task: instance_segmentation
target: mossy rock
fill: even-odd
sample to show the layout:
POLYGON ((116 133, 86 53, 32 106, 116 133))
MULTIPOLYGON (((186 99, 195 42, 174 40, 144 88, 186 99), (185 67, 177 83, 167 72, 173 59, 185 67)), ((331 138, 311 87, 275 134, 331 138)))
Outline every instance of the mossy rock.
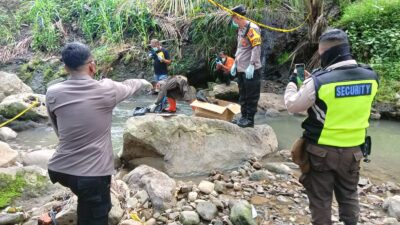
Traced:
POLYGON ((49 183, 49 179, 47 177, 46 171, 37 167, 33 166, 31 167, 27 167, 19 168, 21 167, 1 168, 0 171, 0 209, 9 206, 16 199, 24 195, 26 198, 30 198, 39 196, 46 188, 49 183))
POLYGON ((6 118, 13 118, 21 112, 28 108, 32 103, 35 98, 37 98, 39 102, 38 106, 31 109, 17 119, 20 120, 25 120, 40 121, 48 118, 47 111, 45 105, 45 96, 37 94, 32 94, 26 93, 28 94, 22 94, 12 95, 5 98, 0 104, 0 115, 6 118))

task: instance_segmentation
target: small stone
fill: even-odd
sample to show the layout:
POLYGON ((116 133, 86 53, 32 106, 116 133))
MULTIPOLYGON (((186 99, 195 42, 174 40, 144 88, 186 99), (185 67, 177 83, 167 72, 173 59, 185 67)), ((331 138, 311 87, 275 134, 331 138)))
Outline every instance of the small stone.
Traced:
POLYGON ((6 141, 14 139, 16 139, 17 135, 17 133, 13 130, 11 128, 5 127, 1 127, 0 130, 0 141, 6 141))
POLYGON ((263 194, 265 192, 262 186, 257 186, 256 190, 258 194, 263 194))
POLYGON ((247 174, 246 170, 243 169, 239 169, 239 172, 242 177, 243 175, 243 177, 247 175, 247 174))
POLYGON ((191 202, 193 202, 197 200, 198 194, 197 192, 190 192, 188 195, 188 200, 191 202))
POLYGON ((180 189, 180 193, 188 193, 192 191, 192 186, 186 185, 188 186, 182 186, 180 189))
POLYGON ((279 174, 291 174, 292 172, 292 170, 287 166, 281 163, 267 163, 265 166, 266 169, 272 172, 279 174))
POLYGON ((242 189, 242 187, 240 183, 234 183, 233 185, 233 189, 236 191, 241 191, 242 189))
POLYGON ((255 220, 253 219, 252 206, 246 201, 239 201, 234 204, 234 205, 231 210, 229 218, 231 222, 235 225, 255 225, 257 224, 255 220))
POLYGON ((185 206, 183 206, 182 209, 182 211, 191 211, 194 209, 189 205, 185 206))
POLYGON ((258 170, 260 171, 256 171, 251 174, 249 178, 250 181, 260 181, 267 180, 269 175, 266 171, 262 170, 258 170))
POLYGON ((161 216, 157 218, 157 220, 163 222, 163 223, 167 223, 168 222, 168 218, 165 217, 165 216, 161 216))
POLYGON ((370 182, 368 178, 360 178, 359 181, 358 185, 361 186, 365 186, 369 184, 370 182))
POLYGON ((222 181, 216 181, 215 184, 214 190, 218 193, 223 193, 225 189, 225 183, 222 181))
POLYGON ((224 207, 224 203, 223 205, 222 201, 217 198, 213 197, 210 197, 210 201, 219 209, 223 209, 224 207))
POLYGON ((289 199, 281 195, 280 194, 277 198, 278 201, 282 203, 288 203, 291 201, 289 199))
POLYGON ((146 221, 146 225, 155 225, 156 223, 156 219, 152 218, 150 218, 150 219, 146 221))
POLYGON ((258 170, 262 168, 262 167, 261 163, 257 162, 254 162, 252 166, 253 166, 254 169, 258 170))
POLYGON ((396 218, 398 221, 400 218, 400 195, 395 195, 397 196, 390 197, 386 199, 383 205, 383 208, 387 211, 389 216, 392 217, 396 218))
POLYGON ((202 202, 198 204, 196 208, 197 213, 199 214, 201 218, 207 221, 211 221, 213 219, 217 216, 218 210, 216 206, 212 203, 210 202, 202 202))
POLYGON ((231 177, 235 177, 239 175, 240 173, 237 171, 232 171, 231 173, 231 177))
POLYGON ((120 221, 120 225, 141 225, 142 223, 138 221, 130 220, 125 220, 121 222, 120 221))
POLYGON ((230 183, 228 183, 224 186, 226 186, 226 188, 232 189, 234 186, 234 184, 230 183))
POLYGON ((155 212, 153 215, 154 218, 158 219, 161 215, 159 212, 155 212))
POLYGON ((399 223, 397 219, 392 217, 387 217, 389 218, 385 218, 382 222, 383 225, 398 225, 399 223))
POLYGON ((168 216, 169 219, 172 220, 176 220, 176 218, 178 218, 180 214, 179 212, 173 212, 175 213, 170 213, 168 216))
POLYGON ((200 223, 200 219, 198 214, 196 212, 192 211, 182 211, 180 217, 180 222, 184 225, 196 225, 200 223))
POLYGON ((200 191, 206 194, 210 194, 214 189, 215 184, 208 181, 201 181, 198 187, 200 191))

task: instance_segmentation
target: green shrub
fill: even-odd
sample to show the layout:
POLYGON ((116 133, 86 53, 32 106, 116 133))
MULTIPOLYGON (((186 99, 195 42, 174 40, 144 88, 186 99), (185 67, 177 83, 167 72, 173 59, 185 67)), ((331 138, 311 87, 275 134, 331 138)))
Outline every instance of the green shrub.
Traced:
POLYGON ((344 27, 347 31, 352 47, 353 53, 356 59, 363 62, 371 64, 380 76, 381 84, 380 89, 378 93, 377 100, 386 102, 394 100, 395 93, 399 91, 400 67, 400 0, 361 0, 352 4, 345 8, 343 16, 335 26, 344 27))

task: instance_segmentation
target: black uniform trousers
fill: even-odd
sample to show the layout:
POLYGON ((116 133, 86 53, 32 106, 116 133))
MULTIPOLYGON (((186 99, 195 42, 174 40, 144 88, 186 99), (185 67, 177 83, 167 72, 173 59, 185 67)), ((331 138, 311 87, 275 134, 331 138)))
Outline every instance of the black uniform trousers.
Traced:
POLYGON ((261 89, 260 85, 261 69, 259 69, 254 71, 254 75, 252 79, 247 79, 245 73, 241 72, 237 73, 238 78, 239 92, 239 103, 241 106, 241 112, 243 117, 247 117, 249 119, 254 119, 254 117, 257 111, 258 103, 258 102, 260 98, 260 89, 261 89))
POLYGON ((112 206, 110 192, 111 176, 91 177, 75 176, 61 173, 49 170, 50 179, 53 183, 57 182, 66 187, 70 188, 73 193, 78 196, 77 217, 78 221, 77 225, 108 225, 108 215, 110 210, 112 206))

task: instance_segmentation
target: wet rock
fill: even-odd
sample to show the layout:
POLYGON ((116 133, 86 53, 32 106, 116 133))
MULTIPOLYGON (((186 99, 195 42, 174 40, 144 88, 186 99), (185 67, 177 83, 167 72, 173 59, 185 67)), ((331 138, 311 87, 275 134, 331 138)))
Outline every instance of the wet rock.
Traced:
POLYGON ((244 161, 252 157, 256 157, 260 158, 277 150, 278 145, 275 133, 270 126, 266 125, 257 126, 253 129, 242 129, 228 122, 198 117, 178 116, 167 118, 155 115, 148 115, 139 118, 135 117, 128 120, 126 124, 127 129, 125 129, 123 150, 120 157, 131 166, 140 161, 147 164, 156 161, 160 162, 166 173, 170 175, 178 175, 207 174, 211 168, 218 170, 224 170, 237 167, 244 161), (143 161, 144 157, 149 160, 143 161), (201 160, 197 159, 201 156, 201 160))
POLYGON ((258 103, 258 107, 259 111, 264 112, 270 111, 272 110, 276 112, 282 112, 286 111, 286 107, 284 103, 283 95, 279 95, 272 93, 261 93, 260 95, 260 99, 258 103))
POLYGON ((11 140, 15 139, 17 137, 17 133, 10 128, 6 127, 1 127, 0 130, 0 141, 4 141, 11 140))
POLYGON ((176 204, 176 200, 174 196, 176 185, 175 181, 169 177, 165 174, 151 167, 144 165, 138 167, 125 176, 123 180, 128 184, 129 188, 136 190, 145 189, 147 192, 155 209, 160 210, 165 208, 169 208, 176 204))
POLYGON ((23 213, 0 213, 0 225, 17 224, 19 224, 25 220, 25 217, 23 213))
POLYGON ((400 220, 400 195, 395 195, 397 196, 390 197, 386 199, 383 205, 383 208, 387 211, 389 216, 396 218, 398 220, 400 220))
POLYGON ((0 102, 5 98, 8 96, 17 94, 26 93, 33 93, 32 89, 20 80, 17 75, 8 73, 1 71, 0 72, 0 102))
POLYGON ((212 183, 208 181, 201 181, 198 187, 201 192, 207 194, 211 194, 212 191, 214 191, 214 187, 215 187, 214 183, 212 183))
POLYGON ((38 166, 44 169, 47 169, 48 162, 55 152, 54 150, 38 150, 40 151, 35 151, 21 154, 22 161, 25 166, 29 166, 34 165, 38 166))
POLYGON ((24 94, 11 95, 5 98, 0 104, 0 115, 2 115, 6 118, 12 118, 29 107, 35 100, 35 98, 38 98, 39 104, 38 106, 31 109, 17 119, 19 120, 23 120, 42 121, 47 120, 48 116, 47 111, 45 105, 45 95, 22 93, 24 94))
POLYGON ((18 152, 12 149, 11 148, 7 143, 3 142, 0 141, 0 167, 6 167, 14 163, 16 160, 18 156, 18 152))
POLYGON ((232 208, 230 214, 229 218, 233 225, 256 225, 256 221, 253 218, 251 205, 246 201, 241 200, 235 203, 232 208))
POLYGON ((279 174, 291 174, 292 172, 292 170, 287 166, 281 163, 267 163, 264 167, 269 171, 279 174))
POLYGON ((199 214, 201 218, 207 221, 210 221, 216 217, 218 212, 217 208, 213 203, 209 202, 201 202, 197 204, 196 210, 198 214, 199 214))
POLYGON ((225 84, 219 84, 213 85, 211 94, 210 95, 215 97, 215 98, 229 101, 233 101, 238 99, 239 97, 239 91, 238 84, 235 82, 230 82, 232 83, 228 86, 225 84))

